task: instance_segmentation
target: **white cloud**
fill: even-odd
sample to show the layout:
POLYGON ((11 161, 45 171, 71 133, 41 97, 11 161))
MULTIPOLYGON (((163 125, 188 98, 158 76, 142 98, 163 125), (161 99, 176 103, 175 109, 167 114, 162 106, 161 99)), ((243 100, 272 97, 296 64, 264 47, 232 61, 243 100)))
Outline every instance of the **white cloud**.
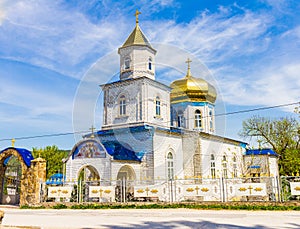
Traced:
POLYGON ((151 39, 161 43, 171 43, 185 49, 189 50, 195 54, 201 56, 204 62, 220 62, 232 57, 244 55, 250 55, 254 53, 261 52, 268 47, 268 40, 264 39, 260 39, 266 32, 271 22, 272 24, 272 16, 263 14, 257 14, 246 10, 244 14, 229 16, 223 10, 217 14, 206 14, 193 19, 190 23, 184 24, 176 24, 175 21, 161 21, 155 22, 155 31, 152 27, 148 30, 151 35, 151 39))
POLYGON ((7 8, 8 8, 9 2, 8 0, 1 0, 0 3, 0 26, 1 26, 3 21, 5 20, 7 8))
MULTIPOLYGON (((300 69, 300 63, 286 65, 281 67, 275 66, 258 70, 256 75, 248 75, 238 80, 238 76, 234 76, 220 82, 223 93, 224 100, 228 103, 238 105, 251 106, 268 106, 291 103, 300 101, 300 97, 299 93, 300 83, 299 73, 300 69)), ((288 108, 283 108, 293 112, 293 106, 288 108)))
POLYGON ((1 53, 3 58, 12 59, 51 69, 64 74, 76 76, 77 78, 82 76, 83 72, 88 67, 89 61, 95 59, 115 47, 115 43, 118 43, 118 36, 116 36, 118 27, 110 21, 106 21, 104 17, 99 24, 94 24, 86 18, 86 16, 74 9, 63 8, 59 2, 41 0, 39 1, 15 1, 6 11, 7 16, 5 22, 0 28, 2 34, 0 41, 3 45, 1 53))

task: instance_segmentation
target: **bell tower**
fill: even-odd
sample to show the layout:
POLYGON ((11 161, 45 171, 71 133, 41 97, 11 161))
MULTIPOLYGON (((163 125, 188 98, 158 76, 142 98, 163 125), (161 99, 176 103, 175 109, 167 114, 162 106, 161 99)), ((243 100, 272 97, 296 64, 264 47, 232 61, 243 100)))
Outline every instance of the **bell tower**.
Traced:
POLYGON ((143 77, 145 76, 155 81, 155 60, 156 50, 153 48, 140 28, 139 25, 138 15, 141 14, 137 9, 135 15, 136 19, 136 25, 134 29, 122 46, 118 49, 118 53, 120 56, 120 80, 126 80, 126 79, 143 77))

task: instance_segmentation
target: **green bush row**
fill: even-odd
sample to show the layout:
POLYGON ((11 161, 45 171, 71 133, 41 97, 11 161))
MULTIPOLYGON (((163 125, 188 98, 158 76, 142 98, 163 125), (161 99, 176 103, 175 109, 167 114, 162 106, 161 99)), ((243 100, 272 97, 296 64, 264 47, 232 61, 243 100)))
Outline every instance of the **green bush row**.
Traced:
POLYGON ((161 209, 176 208, 199 209, 208 209, 219 210, 223 209, 232 210, 293 210, 300 211, 300 205, 295 205, 273 204, 265 205, 252 203, 248 204, 238 203, 229 203, 231 204, 226 203, 222 204, 222 203, 201 204, 197 203, 183 203, 161 204, 156 203, 150 204, 95 204, 97 203, 89 204, 77 204, 67 205, 62 203, 50 206, 29 206, 25 205, 20 207, 22 209, 42 209, 46 208, 59 209, 161 209))

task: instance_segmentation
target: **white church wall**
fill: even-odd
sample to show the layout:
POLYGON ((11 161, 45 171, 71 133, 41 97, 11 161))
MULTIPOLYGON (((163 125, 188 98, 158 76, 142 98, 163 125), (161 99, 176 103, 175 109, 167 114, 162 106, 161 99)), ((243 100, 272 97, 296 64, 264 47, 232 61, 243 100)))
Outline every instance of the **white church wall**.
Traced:
POLYGON ((128 83, 129 82, 120 83, 120 85, 113 85, 107 89, 105 94, 106 96, 105 100, 104 117, 104 121, 105 119, 107 124, 102 127, 108 126, 129 123, 133 123, 139 121, 139 114, 137 104, 139 104, 139 100, 141 83, 142 82, 136 81, 128 83), (119 102, 121 96, 125 96, 126 102, 126 115, 120 115, 120 111, 119 102))
POLYGON ((146 78, 142 78, 135 80, 121 82, 104 87, 105 93, 105 97, 103 119, 105 124, 103 126, 104 129, 112 127, 116 127, 124 125, 133 124, 139 122, 146 122, 164 126, 170 126, 170 113, 169 88, 164 85, 146 78), (126 100, 126 115, 120 115, 119 101, 121 96, 125 96, 126 100), (156 98, 158 95, 160 102, 161 116, 156 116, 156 98))
POLYGON ((144 46, 134 46, 133 55, 133 59, 134 65, 133 67, 134 71, 134 75, 137 75, 137 77, 146 76, 154 80, 155 78, 154 74, 155 72, 155 67, 154 62, 155 64, 155 58, 154 51, 144 46), (148 65, 149 61, 149 57, 150 58, 152 59, 152 63, 151 70, 150 70, 148 65))
POLYGON ((127 47, 119 49, 120 53, 120 72, 122 73, 121 78, 122 79, 131 78, 135 78, 145 76, 149 78, 154 80, 155 78, 155 51, 145 46, 130 46, 132 47, 127 47), (125 65, 125 61, 126 59, 130 59, 130 65, 129 69, 126 69, 125 65), (149 69, 149 57, 152 60, 151 69, 149 69))
POLYGON ((170 125, 170 101, 169 96, 170 92, 165 89, 168 87, 160 87, 149 82, 145 84, 144 84, 143 88, 144 94, 143 99, 144 103, 145 117, 145 121, 151 123, 158 125, 169 127, 170 125), (160 115, 156 115, 156 101, 157 97, 159 97, 160 105, 160 115))
POLYGON ((212 118, 212 128, 210 128, 210 122, 211 116, 210 118, 209 112, 211 109, 213 115, 214 113, 214 106, 210 104, 202 102, 198 102, 200 103, 195 103, 192 105, 188 105, 185 112, 186 122, 187 125, 186 128, 192 130, 200 130, 206 133, 210 133, 213 134, 215 130, 215 121, 213 117, 212 118), (202 122, 200 123, 202 124, 201 128, 196 128, 195 125, 195 112, 196 110, 200 110, 202 118, 202 122), (194 104, 199 104, 197 105, 194 104))
POLYGON ((111 161, 110 156, 106 155, 106 158, 91 158, 73 159, 69 159, 66 164, 66 181, 77 181, 79 173, 83 168, 87 166, 91 166, 96 169, 99 175, 101 180, 110 180, 111 166, 111 161))
POLYGON ((277 157, 269 157, 269 164, 270 176, 274 177, 278 177, 279 175, 278 161, 277 157))
MULTIPOLYGON (((197 143, 198 144, 202 143, 198 141, 198 133, 194 132, 195 133, 187 133, 182 137, 183 151, 183 160, 184 172, 184 176, 185 178, 194 177, 194 166, 193 157, 195 153, 197 147, 197 143)), ((202 162, 200 162, 201 164, 202 166, 202 162)))
POLYGON ((223 156, 226 156, 227 172, 227 177, 230 178, 234 176, 233 166, 234 162, 233 161, 234 156, 236 156, 237 162, 236 161, 237 169, 237 178, 242 174, 243 166, 243 148, 237 144, 230 143, 226 142, 222 142, 221 139, 217 140, 206 138, 201 139, 202 165, 203 163, 202 173, 203 177, 211 177, 211 154, 214 154, 215 160, 215 166, 216 176, 219 177, 224 176, 223 171, 224 167, 223 166, 224 161, 223 160, 223 156))
POLYGON ((111 168, 111 179, 112 181, 116 181, 118 178, 118 174, 120 170, 123 166, 127 166, 131 168, 134 172, 135 180, 138 181, 141 179, 141 172, 140 174, 141 168, 141 163, 136 162, 122 161, 112 161, 111 168))
POLYGON ((174 160, 174 179, 175 177, 179 178, 183 178, 183 158, 182 143, 181 136, 177 134, 169 134, 165 132, 159 131, 155 131, 154 138, 153 136, 154 159, 154 178, 157 179, 167 180, 168 178, 167 167, 167 155, 170 151, 172 153, 174 160))

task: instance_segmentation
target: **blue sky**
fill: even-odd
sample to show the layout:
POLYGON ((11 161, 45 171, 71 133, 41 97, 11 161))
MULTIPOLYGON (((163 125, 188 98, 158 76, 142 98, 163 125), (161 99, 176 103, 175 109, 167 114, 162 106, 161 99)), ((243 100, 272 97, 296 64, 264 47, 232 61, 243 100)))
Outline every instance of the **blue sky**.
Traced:
MULTIPOLYGON (((159 0, 149 1, 105 1, 88 0, 84 1, 62 0, 0 0, 0 150, 10 145, 10 141, 3 139, 78 131, 87 131, 93 123, 99 130, 101 126, 101 91, 98 85, 118 78, 119 68, 117 50, 123 43, 135 26, 134 12, 138 8, 142 13, 140 17, 140 26, 149 40, 158 51, 157 62, 157 79, 167 84, 184 75, 186 67, 184 60, 188 57, 192 58, 192 75, 206 79, 218 88, 218 104, 220 113, 295 102, 300 101, 300 15, 300 4, 298 0, 243 0, 231 1, 227 0, 193 1, 159 0), (202 69, 209 74, 203 74, 202 69)), ((225 128, 217 134, 239 139, 237 133, 242 127, 242 121, 254 115, 273 117, 293 116, 293 106, 284 108, 229 116, 220 120, 225 128)), ((42 147, 54 144, 63 149, 71 149, 80 136, 66 135, 67 136, 36 138, 16 141, 16 147, 42 147)))

